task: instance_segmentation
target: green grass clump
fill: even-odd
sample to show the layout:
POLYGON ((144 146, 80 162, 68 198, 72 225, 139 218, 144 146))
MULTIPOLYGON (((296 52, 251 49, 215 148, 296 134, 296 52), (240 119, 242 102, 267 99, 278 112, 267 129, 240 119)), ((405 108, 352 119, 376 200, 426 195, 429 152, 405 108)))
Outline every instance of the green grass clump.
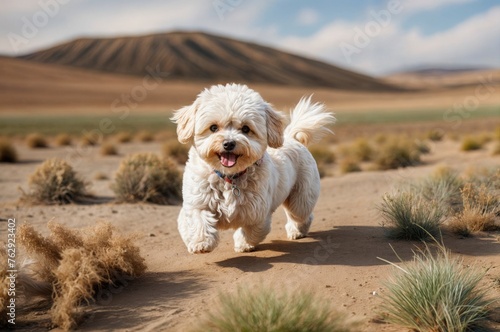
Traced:
POLYGON ((167 158, 161 159, 153 153, 140 153, 129 156, 123 160, 116 174, 115 180, 111 187, 120 202, 149 202, 157 204, 178 204, 181 200, 181 175, 177 168, 177 165, 172 160, 167 158))
POLYGON ((383 226, 387 228, 387 233, 390 238, 409 240, 426 240, 431 236, 436 236, 439 232, 439 227, 445 214, 443 208, 436 202, 428 201, 417 192, 413 190, 401 191, 394 194, 387 194, 383 196, 383 201, 378 207, 383 219, 383 226))
POLYGON ((36 133, 31 133, 33 134, 29 134, 26 138, 26 143, 28 147, 33 148, 44 148, 48 147, 48 143, 45 137, 40 134, 36 133))
POLYGON ((38 204, 65 204, 83 201, 90 196, 87 191, 88 184, 79 178, 79 177, 73 169, 65 160, 57 158, 47 159, 42 165, 41 164, 31 176, 29 180, 29 193, 23 192, 21 200, 29 203, 38 204))
POLYGON ((484 143, 478 138, 477 138, 470 136, 466 136, 462 141, 461 146, 461 150, 464 151, 471 151, 478 150, 482 149, 484 143))
POLYGON ((486 299, 487 288, 478 286, 485 273, 472 266, 466 266, 461 258, 453 257, 442 245, 436 254, 433 254, 427 245, 423 250, 416 253, 412 262, 401 266, 388 262, 397 268, 393 276, 386 284, 388 292, 383 298, 382 308, 386 316, 386 321, 417 331, 454 332, 475 330, 484 323, 489 313, 492 302, 486 299))
POLYGON ((10 141, 4 138, 0 138, 0 162, 6 162, 13 163, 17 162, 18 158, 17 150, 15 148, 10 141))
POLYGON ((395 169, 402 167, 406 167, 418 165, 420 162, 420 158, 421 152, 417 144, 413 141, 407 138, 399 137, 393 137, 381 144, 376 152, 375 163, 378 168, 382 170, 395 169))
POLYGON ((458 173, 450 168, 446 167, 440 167, 428 178, 414 186, 417 191, 422 195, 422 197, 429 201, 433 201, 448 212, 454 212, 460 210, 462 207, 461 190, 465 182, 460 178, 458 173))
POLYGON ((219 302, 215 307, 199 325, 194 331, 213 331, 222 332, 245 331, 306 331, 310 332, 319 331, 354 331, 354 324, 348 322, 344 316, 332 310, 328 303, 316 300, 311 294, 302 291, 294 294, 280 294, 274 289, 249 289, 239 288, 235 294, 221 294, 219 302))

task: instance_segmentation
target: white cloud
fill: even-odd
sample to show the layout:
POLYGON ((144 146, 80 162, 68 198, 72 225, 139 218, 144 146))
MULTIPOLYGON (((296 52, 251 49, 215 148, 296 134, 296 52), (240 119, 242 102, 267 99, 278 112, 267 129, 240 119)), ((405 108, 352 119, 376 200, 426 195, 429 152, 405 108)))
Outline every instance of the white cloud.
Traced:
POLYGON ((304 8, 299 11, 299 12, 296 20, 299 25, 305 26, 312 25, 318 22, 319 18, 319 13, 315 10, 311 8, 304 8))
POLYGON ((395 19, 386 27, 380 29, 379 33, 368 37, 366 45, 362 45, 367 39, 361 35, 366 33, 367 24, 372 21, 360 23, 352 22, 336 22, 326 26, 311 36, 305 37, 290 37, 282 39, 280 46, 290 51, 296 52, 311 57, 322 59, 344 67, 366 72, 373 75, 377 75, 404 68, 420 65, 475 65, 500 67, 500 44, 497 39, 500 34, 500 7, 494 7, 488 11, 472 17, 448 30, 428 36, 415 29, 408 31, 402 31, 395 19), (340 46, 347 44, 355 47, 356 52, 350 53, 347 58, 340 46))
POLYGON ((477 1, 475 0, 403 0, 401 2, 404 8, 406 13, 413 13, 423 11, 427 11, 451 5, 462 4, 477 1))

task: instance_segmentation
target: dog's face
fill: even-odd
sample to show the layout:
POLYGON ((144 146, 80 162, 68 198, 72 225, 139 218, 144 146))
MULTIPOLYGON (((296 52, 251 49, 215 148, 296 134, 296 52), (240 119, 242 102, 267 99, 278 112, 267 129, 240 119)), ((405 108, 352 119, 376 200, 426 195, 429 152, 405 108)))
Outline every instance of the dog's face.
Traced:
POLYGON ((275 148, 280 147, 283 143, 283 119, 281 114, 273 110, 271 106, 263 100, 259 94, 244 85, 229 84, 225 86, 217 85, 203 91, 192 105, 184 107, 175 112, 173 119, 178 125, 177 130, 178 138, 181 143, 193 143, 199 156, 213 168, 226 174, 235 174, 243 171, 261 158, 268 146, 275 148))

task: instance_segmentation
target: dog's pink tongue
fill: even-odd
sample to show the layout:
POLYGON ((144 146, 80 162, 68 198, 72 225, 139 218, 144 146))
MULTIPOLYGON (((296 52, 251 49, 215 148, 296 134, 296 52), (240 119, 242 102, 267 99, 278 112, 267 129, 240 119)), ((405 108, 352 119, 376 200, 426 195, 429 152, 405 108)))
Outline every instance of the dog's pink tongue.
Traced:
POLYGON ((222 153, 221 156, 220 161, 221 159, 221 164, 226 167, 231 167, 235 165, 236 163, 236 155, 232 153, 222 153))

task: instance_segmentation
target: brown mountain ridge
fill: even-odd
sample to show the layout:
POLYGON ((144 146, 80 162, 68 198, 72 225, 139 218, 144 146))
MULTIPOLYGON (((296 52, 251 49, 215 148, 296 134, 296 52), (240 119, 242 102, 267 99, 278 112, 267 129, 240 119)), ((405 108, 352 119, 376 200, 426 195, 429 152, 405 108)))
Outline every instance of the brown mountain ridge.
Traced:
POLYGON ((134 75, 159 75, 164 78, 203 81, 263 83, 298 86, 313 86, 352 90, 370 90, 381 91, 398 89, 393 86, 369 76, 347 70, 315 60, 280 51, 266 46, 198 32, 172 32, 143 36, 108 38, 81 38, 21 57, 30 61, 71 66, 107 72, 134 75))

